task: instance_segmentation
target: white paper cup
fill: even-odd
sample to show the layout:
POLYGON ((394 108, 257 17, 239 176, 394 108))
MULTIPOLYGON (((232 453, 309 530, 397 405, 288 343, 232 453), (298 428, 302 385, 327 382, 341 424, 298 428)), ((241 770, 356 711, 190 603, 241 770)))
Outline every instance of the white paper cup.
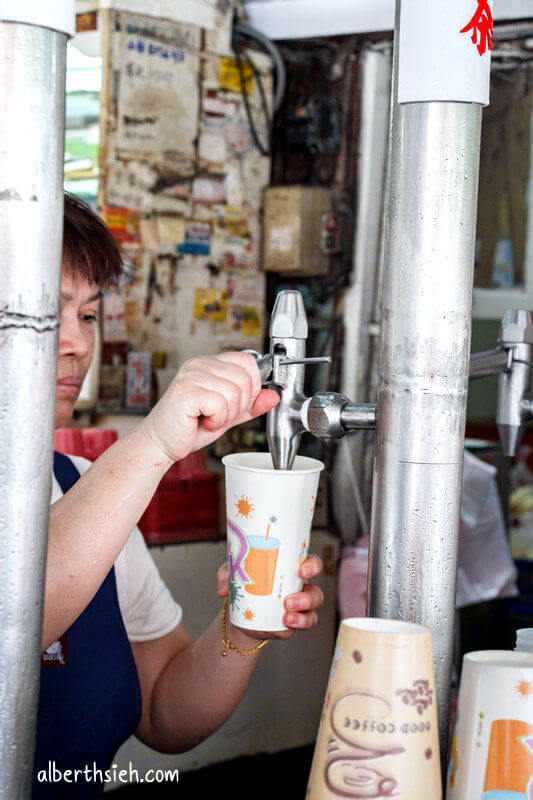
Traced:
POLYGON ((447 800, 531 800, 533 796, 533 654, 508 651, 480 651, 465 654, 458 703, 457 722, 453 740, 448 776, 447 800))
POLYGON ((270 453, 243 453, 225 456, 226 490, 230 607, 229 618, 232 623, 243 628, 260 631, 281 631, 287 629, 283 622, 284 600, 288 595, 301 590, 302 582, 299 576, 299 568, 307 553, 320 473, 324 467, 323 462, 310 458, 297 456, 292 470, 274 470, 270 453))

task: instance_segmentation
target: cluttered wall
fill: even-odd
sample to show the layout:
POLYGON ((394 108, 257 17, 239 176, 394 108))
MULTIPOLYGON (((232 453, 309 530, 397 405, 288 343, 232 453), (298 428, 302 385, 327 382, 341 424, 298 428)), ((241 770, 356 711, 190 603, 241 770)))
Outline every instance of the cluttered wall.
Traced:
POLYGON ((260 267, 262 197, 264 188, 269 182, 271 165, 268 145, 273 96, 272 61, 267 54, 244 46, 236 52, 231 48, 232 8, 228 3, 212 31, 191 24, 111 10, 100 12, 103 80, 101 102, 99 206, 103 217, 120 244, 127 270, 122 286, 105 291, 103 306, 103 343, 98 406, 102 412, 147 408, 163 392, 178 366, 191 356, 229 349, 262 348, 265 313, 265 279, 260 267))

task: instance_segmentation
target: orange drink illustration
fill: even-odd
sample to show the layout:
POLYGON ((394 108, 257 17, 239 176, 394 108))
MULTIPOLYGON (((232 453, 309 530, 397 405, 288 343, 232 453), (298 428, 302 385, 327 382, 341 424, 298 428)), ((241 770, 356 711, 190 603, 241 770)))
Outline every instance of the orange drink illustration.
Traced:
POLYGON ((251 594, 266 596, 272 593, 280 543, 278 539, 254 535, 248 535, 249 551, 244 563, 244 568, 248 576, 253 582, 245 586, 245 590, 251 594))
POLYGON ((533 725, 526 722, 506 719, 497 719, 492 724, 483 798, 495 798, 511 796, 506 793, 517 793, 517 797, 530 799, 526 792, 529 785, 533 786, 533 725))

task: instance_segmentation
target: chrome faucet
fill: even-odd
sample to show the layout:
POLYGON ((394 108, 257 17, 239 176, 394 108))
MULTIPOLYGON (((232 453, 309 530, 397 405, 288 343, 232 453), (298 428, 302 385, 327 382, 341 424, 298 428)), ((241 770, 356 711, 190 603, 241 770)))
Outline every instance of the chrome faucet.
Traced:
POLYGON ((308 334, 308 324, 302 296, 299 291, 287 290, 278 294, 271 317, 270 332, 270 352, 264 356, 251 350, 256 357, 263 381, 280 393, 280 404, 267 414, 267 440, 275 469, 292 469, 304 430, 324 439, 338 439, 351 430, 375 428, 376 405, 353 403, 345 396, 334 392, 319 392, 308 399, 304 394, 304 384, 305 364, 331 363, 331 357, 306 357, 306 341, 308 334))
POLYGON ((531 381, 531 369, 533 357, 533 317, 531 312, 523 310, 509 310, 503 317, 500 332, 499 345, 496 349, 472 355, 470 363, 470 379, 479 378, 499 373, 498 397, 496 419, 504 456, 515 456, 522 437, 525 423, 533 418, 533 401, 529 394, 531 381))

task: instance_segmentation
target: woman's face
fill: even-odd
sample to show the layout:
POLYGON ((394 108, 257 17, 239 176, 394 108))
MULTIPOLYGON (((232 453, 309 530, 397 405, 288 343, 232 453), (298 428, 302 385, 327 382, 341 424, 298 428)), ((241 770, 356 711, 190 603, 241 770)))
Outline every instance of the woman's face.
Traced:
POLYGON ((57 380, 56 389, 55 428, 66 426, 71 418, 83 381, 92 361, 95 344, 96 330, 101 294, 99 286, 89 283, 83 278, 75 277, 63 267, 61 282, 61 302, 57 380))

